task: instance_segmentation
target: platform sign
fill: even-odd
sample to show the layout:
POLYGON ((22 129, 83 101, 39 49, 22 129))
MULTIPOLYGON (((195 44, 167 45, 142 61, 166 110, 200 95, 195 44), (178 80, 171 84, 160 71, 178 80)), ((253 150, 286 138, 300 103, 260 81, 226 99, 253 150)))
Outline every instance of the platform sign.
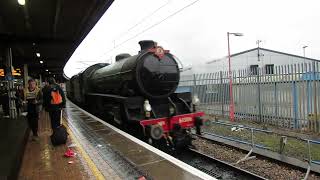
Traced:
MULTIPOLYGON (((17 69, 12 69, 12 75, 15 76, 21 76, 22 74, 21 69, 19 68, 15 68, 17 69)), ((0 77, 5 77, 5 73, 4 69, 0 69, 0 77)))

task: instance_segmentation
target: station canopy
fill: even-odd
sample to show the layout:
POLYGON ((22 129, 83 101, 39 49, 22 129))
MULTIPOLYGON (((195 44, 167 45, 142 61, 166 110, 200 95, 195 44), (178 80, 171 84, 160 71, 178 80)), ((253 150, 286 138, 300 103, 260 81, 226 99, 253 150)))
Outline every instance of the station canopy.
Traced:
POLYGON ((1 66, 3 66, 5 61, 5 49, 10 46, 12 50, 13 67, 23 69, 23 64, 28 64, 29 75, 33 77, 38 77, 41 73, 43 77, 54 76, 59 80, 63 80, 63 67, 76 48, 110 6, 114 0, 79 0, 75 1, 55 0, 0 0, 0 54, 1 66), (25 2, 25 5, 21 5, 17 2, 25 2))

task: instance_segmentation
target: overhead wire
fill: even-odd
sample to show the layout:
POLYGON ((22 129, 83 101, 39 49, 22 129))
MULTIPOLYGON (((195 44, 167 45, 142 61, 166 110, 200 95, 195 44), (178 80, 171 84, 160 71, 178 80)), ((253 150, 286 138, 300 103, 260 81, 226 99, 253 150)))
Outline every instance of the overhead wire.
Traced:
POLYGON ((187 8, 193 5, 199 1, 201 0, 196 0, 192 2, 181 8, 168 16, 161 20, 157 22, 145 29, 136 34, 129 38, 119 44, 114 46, 114 48, 104 53, 100 57, 100 58, 106 54, 111 52, 117 48, 121 46, 127 42, 133 39, 149 30, 164 22, 169 19, 181 12, 187 8))
POLYGON ((144 22, 145 21, 151 17, 160 10, 169 4, 172 0, 168 0, 166 3, 159 7, 155 10, 141 19, 141 20, 134 25, 132 26, 124 32, 122 33, 113 40, 115 41, 120 38, 124 36, 124 35, 128 33, 133 29, 144 22))
MULTIPOLYGON (((145 16, 138 22, 129 28, 124 32, 119 35, 115 38, 114 39, 112 43, 114 44, 113 48, 112 50, 105 53, 98 58, 100 58, 105 54, 110 52, 115 48, 116 48, 115 44, 116 40, 121 38, 122 37, 126 34, 130 32, 133 29, 138 26, 151 17, 155 14, 160 10, 169 4, 172 0, 167 0, 167 2, 156 9, 147 15, 145 16)), ((101 61, 100 59, 99 63, 101 61)), ((110 62, 111 63, 112 59, 110 62)))

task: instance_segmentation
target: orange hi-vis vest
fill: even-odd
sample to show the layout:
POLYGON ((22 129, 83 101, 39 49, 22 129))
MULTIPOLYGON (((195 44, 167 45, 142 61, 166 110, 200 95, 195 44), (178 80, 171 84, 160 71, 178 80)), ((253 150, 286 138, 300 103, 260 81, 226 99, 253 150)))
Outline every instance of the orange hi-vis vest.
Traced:
POLYGON ((62 103, 62 97, 59 90, 57 89, 53 90, 51 92, 51 104, 56 105, 58 105, 62 103))

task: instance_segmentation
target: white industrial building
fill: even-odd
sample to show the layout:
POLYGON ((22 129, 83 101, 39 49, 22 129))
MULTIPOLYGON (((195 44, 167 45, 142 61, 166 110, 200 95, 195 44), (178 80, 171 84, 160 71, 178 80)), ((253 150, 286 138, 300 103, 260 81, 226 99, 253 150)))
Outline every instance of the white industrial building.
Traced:
MULTIPOLYGON (((311 130, 316 130, 316 125, 309 125, 315 122, 312 118, 315 119, 320 111, 320 93, 319 89, 320 71, 320 61, 316 59, 306 58, 302 56, 295 55, 262 48, 256 48, 231 55, 232 72, 232 94, 235 111, 235 117, 239 119, 256 120, 262 121, 272 124, 276 124, 288 128, 308 128, 311 130)), ((178 91, 183 92, 190 91, 199 97, 201 104, 200 108, 208 114, 221 115, 225 117, 229 116, 230 98, 230 80, 228 72, 228 58, 225 57, 194 66, 189 70, 184 71, 181 76, 178 91)))
MULTIPOLYGON (((265 74, 273 74, 275 73, 274 69, 276 66, 297 64, 308 63, 315 61, 320 61, 320 60, 310 58, 306 58, 302 56, 295 55, 277 51, 263 48, 255 48, 231 55, 231 69, 236 71, 237 70, 242 70, 246 69, 250 71, 254 74, 257 68, 261 68, 265 74)), ((221 71, 228 71, 228 56, 222 58, 209 61, 205 63, 201 64, 194 65, 188 70, 182 73, 184 75, 190 74, 209 73, 221 71)))

